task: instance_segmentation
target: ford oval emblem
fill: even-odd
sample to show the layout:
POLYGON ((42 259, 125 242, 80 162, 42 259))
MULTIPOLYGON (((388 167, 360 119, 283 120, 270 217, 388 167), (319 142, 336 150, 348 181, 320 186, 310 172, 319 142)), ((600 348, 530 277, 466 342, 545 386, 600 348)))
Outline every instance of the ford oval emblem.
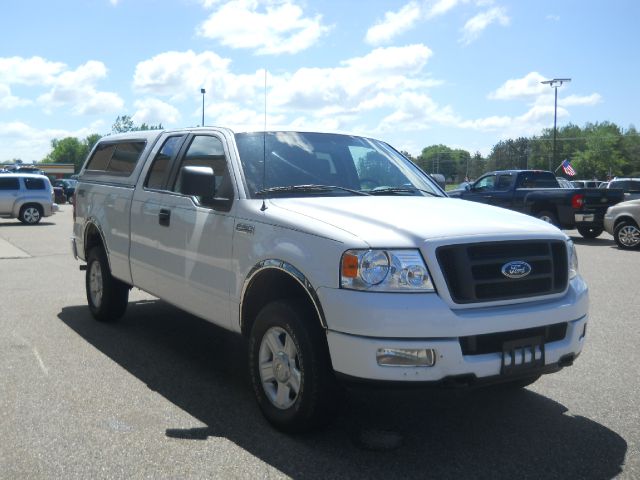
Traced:
POLYGON ((508 278, 515 279, 522 278, 530 274, 533 268, 526 262, 522 261, 513 261, 502 265, 501 271, 504 276, 508 278))

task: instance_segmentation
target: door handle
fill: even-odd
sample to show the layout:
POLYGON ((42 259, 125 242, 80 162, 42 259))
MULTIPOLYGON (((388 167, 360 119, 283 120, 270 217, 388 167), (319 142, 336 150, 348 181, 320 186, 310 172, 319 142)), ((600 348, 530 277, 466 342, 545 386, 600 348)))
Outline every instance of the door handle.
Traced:
POLYGON ((166 209, 161 209, 159 213, 159 224, 163 226, 167 226, 167 228, 170 224, 170 218, 171 214, 170 210, 166 209))

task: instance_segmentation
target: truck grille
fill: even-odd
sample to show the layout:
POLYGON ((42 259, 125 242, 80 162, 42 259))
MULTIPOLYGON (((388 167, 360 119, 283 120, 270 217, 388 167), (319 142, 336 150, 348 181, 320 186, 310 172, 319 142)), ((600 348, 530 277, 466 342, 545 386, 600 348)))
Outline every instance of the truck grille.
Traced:
POLYGON ((436 255, 454 303, 463 304, 522 298, 559 293, 566 289, 568 278, 568 267, 565 241, 512 241, 454 245, 441 247, 436 250, 436 255), (526 262, 531 268, 530 273, 522 278, 508 278, 502 273, 502 269, 507 263, 516 261, 526 262))

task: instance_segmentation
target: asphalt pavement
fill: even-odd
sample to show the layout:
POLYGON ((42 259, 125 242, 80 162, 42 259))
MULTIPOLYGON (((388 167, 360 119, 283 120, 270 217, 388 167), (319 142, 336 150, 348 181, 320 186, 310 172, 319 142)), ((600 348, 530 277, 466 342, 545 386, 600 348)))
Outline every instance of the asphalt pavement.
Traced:
POLYGON ((262 417, 254 400, 246 365, 246 344, 241 338, 187 314, 138 290, 133 290, 128 311, 120 323, 106 325, 93 321, 86 305, 84 274, 70 253, 71 207, 63 204, 60 212, 35 226, 25 226, 15 220, 0 219, 0 479, 197 478, 513 478, 574 479, 640 478, 640 251, 620 251, 606 232, 594 240, 584 240, 574 231, 567 232, 577 243, 581 272, 591 288, 591 314, 585 350, 572 367, 544 378, 520 391, 466 390, 347 391, 333 424, 319 432, 290 436, 274 431, 262 417))

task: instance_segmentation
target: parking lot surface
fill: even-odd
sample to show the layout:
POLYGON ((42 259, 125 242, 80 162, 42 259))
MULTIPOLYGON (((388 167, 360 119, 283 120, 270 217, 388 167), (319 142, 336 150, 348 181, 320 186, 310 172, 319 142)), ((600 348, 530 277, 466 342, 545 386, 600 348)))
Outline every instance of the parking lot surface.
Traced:
POLYGON ((266 424, 254 400, 246 365, 246 344, 241 338, 180 311, 138 290, 133 290, 128 311, 120 323, 104 324, 93 321, 86 305, 84 276, 70 252, 71 206, 63 205, 60 212, 33 227, 0 218, 0 478, 7 478, 559 478, 640 478, 640 251, 621 251, 607 234, 589 241, 570 231, 578 249, 581 272, 591 288, 591 309, 586 348, 575 365, 519 391, 467 390, 348 391, 335 421, 323 431, 297 436, 282 435, 266 424))

